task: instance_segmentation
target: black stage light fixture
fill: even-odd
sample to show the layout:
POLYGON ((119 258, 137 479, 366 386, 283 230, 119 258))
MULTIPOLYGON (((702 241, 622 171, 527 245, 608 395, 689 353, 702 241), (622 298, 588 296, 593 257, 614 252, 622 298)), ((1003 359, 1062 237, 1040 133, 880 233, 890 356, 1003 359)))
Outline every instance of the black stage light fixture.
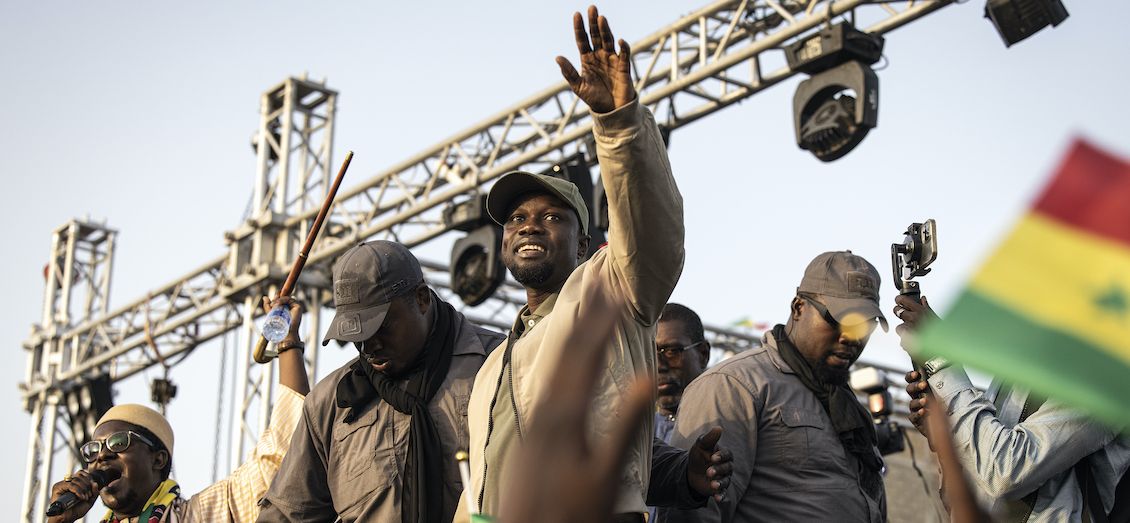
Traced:
POLYGON ((466 306, 476 306, 487 300, 505 280, 505 268, 502 263, 500 255, 502 234, 500 227, 491 220, 486 212, 485 195, 480 195, 471 199, 446 208, 443 213, 444 224, 451 228, 468 232, 466 236, 456 241, 452 248, 450 273, 452 289, 466 306))
POLYGON ((75 444, 80 446, 92 438, 97 422, 105 412, 113 406, 111 381, 108 375, 104 374, 93 378, 82 380, 64 394, 64 402, 75 444))
POLYGON ((786 57, 790 68, 810 74, 810 78, 800 83, 794 96, 794 127, 798 146, 811 152, 820 160, 828 162, 841 158, 856 147, 877 123, 878 103, 878 77, 870 67, 881 58, 884 38, 861 31, 844 22, 824 29, 818 34, 786 47, 786 57))
POLYGON ((164 378, 156 378, 151 381, 151 400, 155 403, 163 407, 170 403, 172 399, 176 397, 177 391, 177 387, 170 379, 164 378))
MULTIPOLYGON (((586 259, 592 256, 605 242, 605 232, 607 228, 607 199, 604 194, 603 186, 599 179, 594 183, 591 172, 583 154, 578 153, 570 157, 565 161, 555 165, 540 174, 547 175, 571 181, 577 187, 588 210, 589 217, 588 230, 590 238, 588 251, 586 259), (598 202, 604 202, 601 208, 598 202)), ((666 140, 669 135, 669 129, 664 135, 666 140)))
POLYGON ((1045 27, 1050 26, 1057 26, 1066 19, 1069 15, 1061 1, 1057 0, 987 0, 985 7, 985 17, 991 21, 1007 47, 1019 42, 1045 27))

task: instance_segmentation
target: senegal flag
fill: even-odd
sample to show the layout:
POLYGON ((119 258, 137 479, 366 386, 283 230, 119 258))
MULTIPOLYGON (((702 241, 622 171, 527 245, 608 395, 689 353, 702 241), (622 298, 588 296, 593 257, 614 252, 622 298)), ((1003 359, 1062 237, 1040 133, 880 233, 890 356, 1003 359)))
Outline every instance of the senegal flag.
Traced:
POLYGON ((919 341, 919 350, 928 355, 939 355, 980 369, 1050 397, 1076 405, 1115 426, 1130 424, 1130 163, 1078 140, 1035 204, 979 270, 942 321, 926 327, 919 341))

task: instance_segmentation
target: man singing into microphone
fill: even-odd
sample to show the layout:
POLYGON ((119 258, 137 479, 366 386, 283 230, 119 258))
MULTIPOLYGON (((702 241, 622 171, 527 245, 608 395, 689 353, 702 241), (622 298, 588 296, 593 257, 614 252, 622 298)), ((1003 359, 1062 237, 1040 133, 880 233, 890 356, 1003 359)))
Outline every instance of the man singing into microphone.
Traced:
POLYGON ((229 476, 188 499, 184 498, 176 481, 170 479, 174 442, 173 429, 163 415, 150 408, 136 404, 118 405, 107 411, 98 422, 92 439, 80 447, 81 458, 89 465, 54 485, 51 499, 64 505, 62 514, 48 518, 48 523, 69 523, 83 518, 93 505, 96 495, 110 511, 98 521, 102 523, 183 523, 188 521, 241 523, 255 521, 259 512, 257 502, 272 481, 286 451, 300 415, 303 401, 309 389, 302 353, 303 345, 298 335, 303 310, 299 302, 287 297, 268 304, 264 297, 266 311, 280 304, 289 304, 293 321, 288 334, 279 344, 279 381, 281 386, 271 417, 270 426, 262 435, 251 457, 229 476))

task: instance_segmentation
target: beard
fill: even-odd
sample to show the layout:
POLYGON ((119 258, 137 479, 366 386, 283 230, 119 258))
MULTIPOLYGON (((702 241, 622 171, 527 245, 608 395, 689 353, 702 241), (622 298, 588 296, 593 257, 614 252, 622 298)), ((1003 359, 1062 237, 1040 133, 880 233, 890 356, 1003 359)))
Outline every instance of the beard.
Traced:
POLYGON ((526 287, 538 288, 544 286, 553 275, 553 265, 548 261, 544 261, 539 263, 519 265, 513 262, 506 264, 508 269, 515 279, 519 283, 526 287))
POLYGON ((850 377, 850 369, 846 369, 830 366, 822 362, 814 370, 816 377, 822 382, 826 384, 839 386, 848 384, 850 377))

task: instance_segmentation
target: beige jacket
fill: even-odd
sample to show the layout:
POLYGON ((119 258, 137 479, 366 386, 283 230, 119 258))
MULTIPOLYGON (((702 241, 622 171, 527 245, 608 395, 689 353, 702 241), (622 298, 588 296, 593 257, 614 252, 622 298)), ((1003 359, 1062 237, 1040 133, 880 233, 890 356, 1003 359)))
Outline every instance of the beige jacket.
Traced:
MULTIPOLYGON (((502 367, 505 343, 492 353, 477 374, 469 406, 471 477, 470 499, 478 506, 481 492, 483 514, 497 514, 500 500, 506 496, 503 473, 519 439, 517 432, 530 420, 530 410, 541 397, 555 392, 547 389, 548 378, 569 345, 560 342, 575 328, 574 320, 586 304, 579 301, 583 288, 598 287, 626 303, 609 344, 607 371, 600 379, 589 425, 592 440, 604 438, 621 418, 619 410, 628 386, 636 376, 655 374, 654 326, 681 273, 684 258, 682 200, 672 176, 666 150, 652 115, 636 101, 611 113, 593 115, 598 157, 608 201, 610 226, 608 245, 574 270, 558 294, 545 301, 533 314, 523 309, 527 323, 513 347, 512 376, 502 367), (487 445, 492 400, 497 394, 492 431, 487 445), (510 401, 511 377, 514 401, 510 401)), ((645 500, 650 466, 653 427, 650 416, 635 438, 624 473, 621 494, 614 507, 615 512, 646 512, 645 500)))

